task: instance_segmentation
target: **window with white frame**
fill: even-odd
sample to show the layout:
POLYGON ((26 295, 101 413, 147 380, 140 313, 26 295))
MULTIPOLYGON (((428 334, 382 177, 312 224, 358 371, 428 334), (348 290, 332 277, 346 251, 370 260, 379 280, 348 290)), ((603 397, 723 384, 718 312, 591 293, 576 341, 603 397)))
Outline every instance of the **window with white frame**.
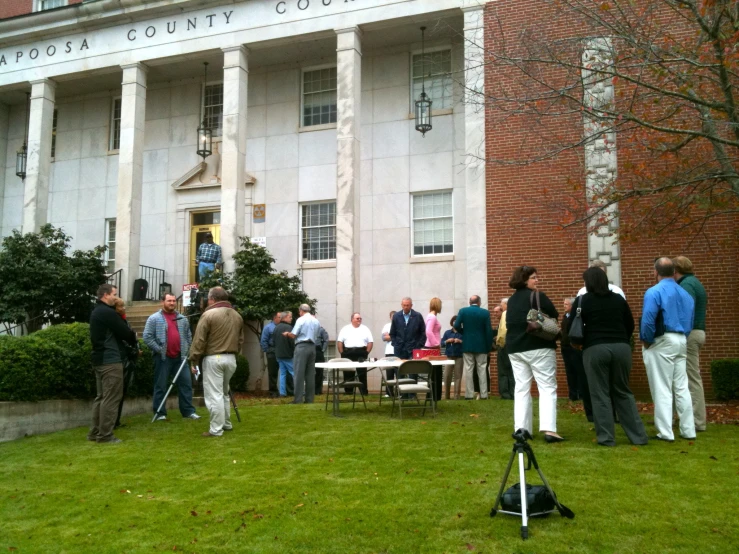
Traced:
POLYGON ((202 110, 204 121, 206 126, 212 128, 212 137, 218 137, 222 136, 223 118, 223 102, 224 92, 223 83, 214 83, 216 84, 205 85, 203 95, 203 103, 202 110))
POLYGON ((111 111, 110 138, 109 136, 109 150, 119 150, 120 146, 121 126, 121 117, 122 99, 119 97, 113 99, 111 111))
POLYGON ((334 123, 337 119, 337 71, 335 67, 303 71, 302 98, 302 127, 334 123))
POLYGON ((34 0, 34 11, 41 11, 66 6, 68 5, 68 0, 34 0))
POLYGON ((302 261, 313 261, 332 260, 336 259, 336 205, 335 201, 319 203, 305 204, 301 206, 301 227, 302 261))
POLYGON ((105 244, 107 248, 104 261, 107 273, 112 274, 115 270, 115 256, 116 234, 116 219, 107 219, 105 222, 105 244))
POLYGON ((451 56, 451 48, 442 49, 413 54, 412 59, 412 103, 419 99, 423 88, 432 101, 432 109, 437 110, 453 107, 453 86, 451 56))
POLYGON ((51 140, 51 158, 55 157, 57 133, 58 110, 55 109, 53 112, 52 133, 51 140))
POLYGON ((453 225, 452 194, 451 190, 442 192, 431 192, 412 195, 412 218, 413 256, 424 255, 453 253, 453 225))

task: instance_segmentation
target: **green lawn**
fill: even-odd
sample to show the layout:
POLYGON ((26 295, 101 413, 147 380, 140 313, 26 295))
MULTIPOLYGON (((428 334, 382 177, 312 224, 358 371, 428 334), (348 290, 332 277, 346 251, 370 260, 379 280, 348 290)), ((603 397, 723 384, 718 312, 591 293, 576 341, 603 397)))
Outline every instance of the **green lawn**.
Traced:
MULTIPOLYGON (((488 517, 512 446, 512 402, 497 400, 441 402, 438 418, 411 416, 401 421, 389 418, 389 405, 372 403, 368 411, 342 406, 343 419, 331 417, 320 404, 309 406, 286 405, 267 400, 244 400, 239 403, 243 422, 219 440, 200 437, 207 428, 207 416, 199 421, 183 420, 176 411, 170 412, 171 421, 150 424, 147 414, 130 419, 117 435, 126 442, 114 446, 86 442, 83 428, 0 444, 0 552, 68 553, 147 552, 385 552, 402 553, 483 552, 739 552, 737 501, 739 486, 737 426, 711 425, 693 445, 680 439, 673 444, 654 442, 644 447, 631 447, 619 427, 616 448, 606 449, 593 443, 594 432, 581 413, 571 413, 562 401, 559 412, 559 430, 569 441, 549 446, 539 437, 531 443, 543 470, 562 502, 577 514, 573 521, 557 515, 530 521, 530 540, 522 542, 519 534, 520 518, 502 515, 488 517)), ((539 481, 532 469, 527 479, 539 481)))

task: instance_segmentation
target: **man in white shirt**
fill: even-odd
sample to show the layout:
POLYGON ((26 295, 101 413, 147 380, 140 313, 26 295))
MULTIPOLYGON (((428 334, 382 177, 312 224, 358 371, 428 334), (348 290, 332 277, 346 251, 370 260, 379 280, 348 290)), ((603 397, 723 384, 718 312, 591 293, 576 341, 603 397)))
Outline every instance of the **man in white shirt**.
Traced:
MULTIPOLYGON (((609 283, 608 287, 610 291, 620 295, 625 299, 626 299, 625 295, 622 289, 616 285, 609 283)), ((597 267, 601 269, 607 273, 607 266, 602 260, 596 260, 591 263, 590 267, 597 267)), ((583 296, 587 291, 584 286, 578 291, 577 296, 583 296)))
MULTIPOLYGON (((344 326, 339 333, 336 344, 341 357, 360 362, 366 361, 368 356, 372 349, 373 345, 373 338, 370 329, 362 324, 362 317, 360 313, 356 312, 352 314, 351 324, 344 326)), ((367 383, 367 370, 363 368, 357 368, 357 376, 362 383, 363 394, 368 394, 367 383)), ((351 378, 350 372, 345 372, 344 379, 351 378)), ((348 395, 352 389, 345 389, 348 395)))

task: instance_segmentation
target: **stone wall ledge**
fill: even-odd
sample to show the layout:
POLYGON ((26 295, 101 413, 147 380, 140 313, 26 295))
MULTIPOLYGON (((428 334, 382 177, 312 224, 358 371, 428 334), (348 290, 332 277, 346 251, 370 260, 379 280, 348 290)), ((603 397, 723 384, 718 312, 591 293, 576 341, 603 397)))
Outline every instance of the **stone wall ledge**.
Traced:
MULTIPOLYGON (((0 402, 0 442, 9 441, 33 435, 42 434, 79 427, 89 427, 91 419, 92 400, 62 400, 56 399, 36 402, 0 402)), ((122 417, 137 415, 152 412, 152 397, 139 397, 137 398, 127 398, 124 403, 122 417)), ((167 409, 170 414, 175 412, 179 415, 177 394, 171 394, 167 401, 167 409)), ((193 398, 193 405, 198 406, 204 406, 203 398, 193 398)))

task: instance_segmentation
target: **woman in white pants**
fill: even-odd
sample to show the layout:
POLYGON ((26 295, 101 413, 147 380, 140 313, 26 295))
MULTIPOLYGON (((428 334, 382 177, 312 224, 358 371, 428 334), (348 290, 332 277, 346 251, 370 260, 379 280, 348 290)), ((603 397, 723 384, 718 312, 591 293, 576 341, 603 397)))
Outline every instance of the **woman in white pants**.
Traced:
MULTIPOLYGON (((556 403, 557 397, 555 341, 546 340, 527 333, 527 315, 532 306, 531 295, 537 291, 538 279, 536 268, 529 266, 520 266, 514 270, 509 286, 517 291, 509 298, 506 319, 507 332, 506 344, 515 380, 514 405, 514 429, 526 428, 533 436, 533 409, 531 395, 531 382, 535 378, 539 392, 540 431, 544 433, 546 442, 560 442, 565 439, 557 434, 556 421, 556 403)), ((545 314, 558 319, 558 313, 554 305, 544 293, 539 292, 540 308, 545 314)))

